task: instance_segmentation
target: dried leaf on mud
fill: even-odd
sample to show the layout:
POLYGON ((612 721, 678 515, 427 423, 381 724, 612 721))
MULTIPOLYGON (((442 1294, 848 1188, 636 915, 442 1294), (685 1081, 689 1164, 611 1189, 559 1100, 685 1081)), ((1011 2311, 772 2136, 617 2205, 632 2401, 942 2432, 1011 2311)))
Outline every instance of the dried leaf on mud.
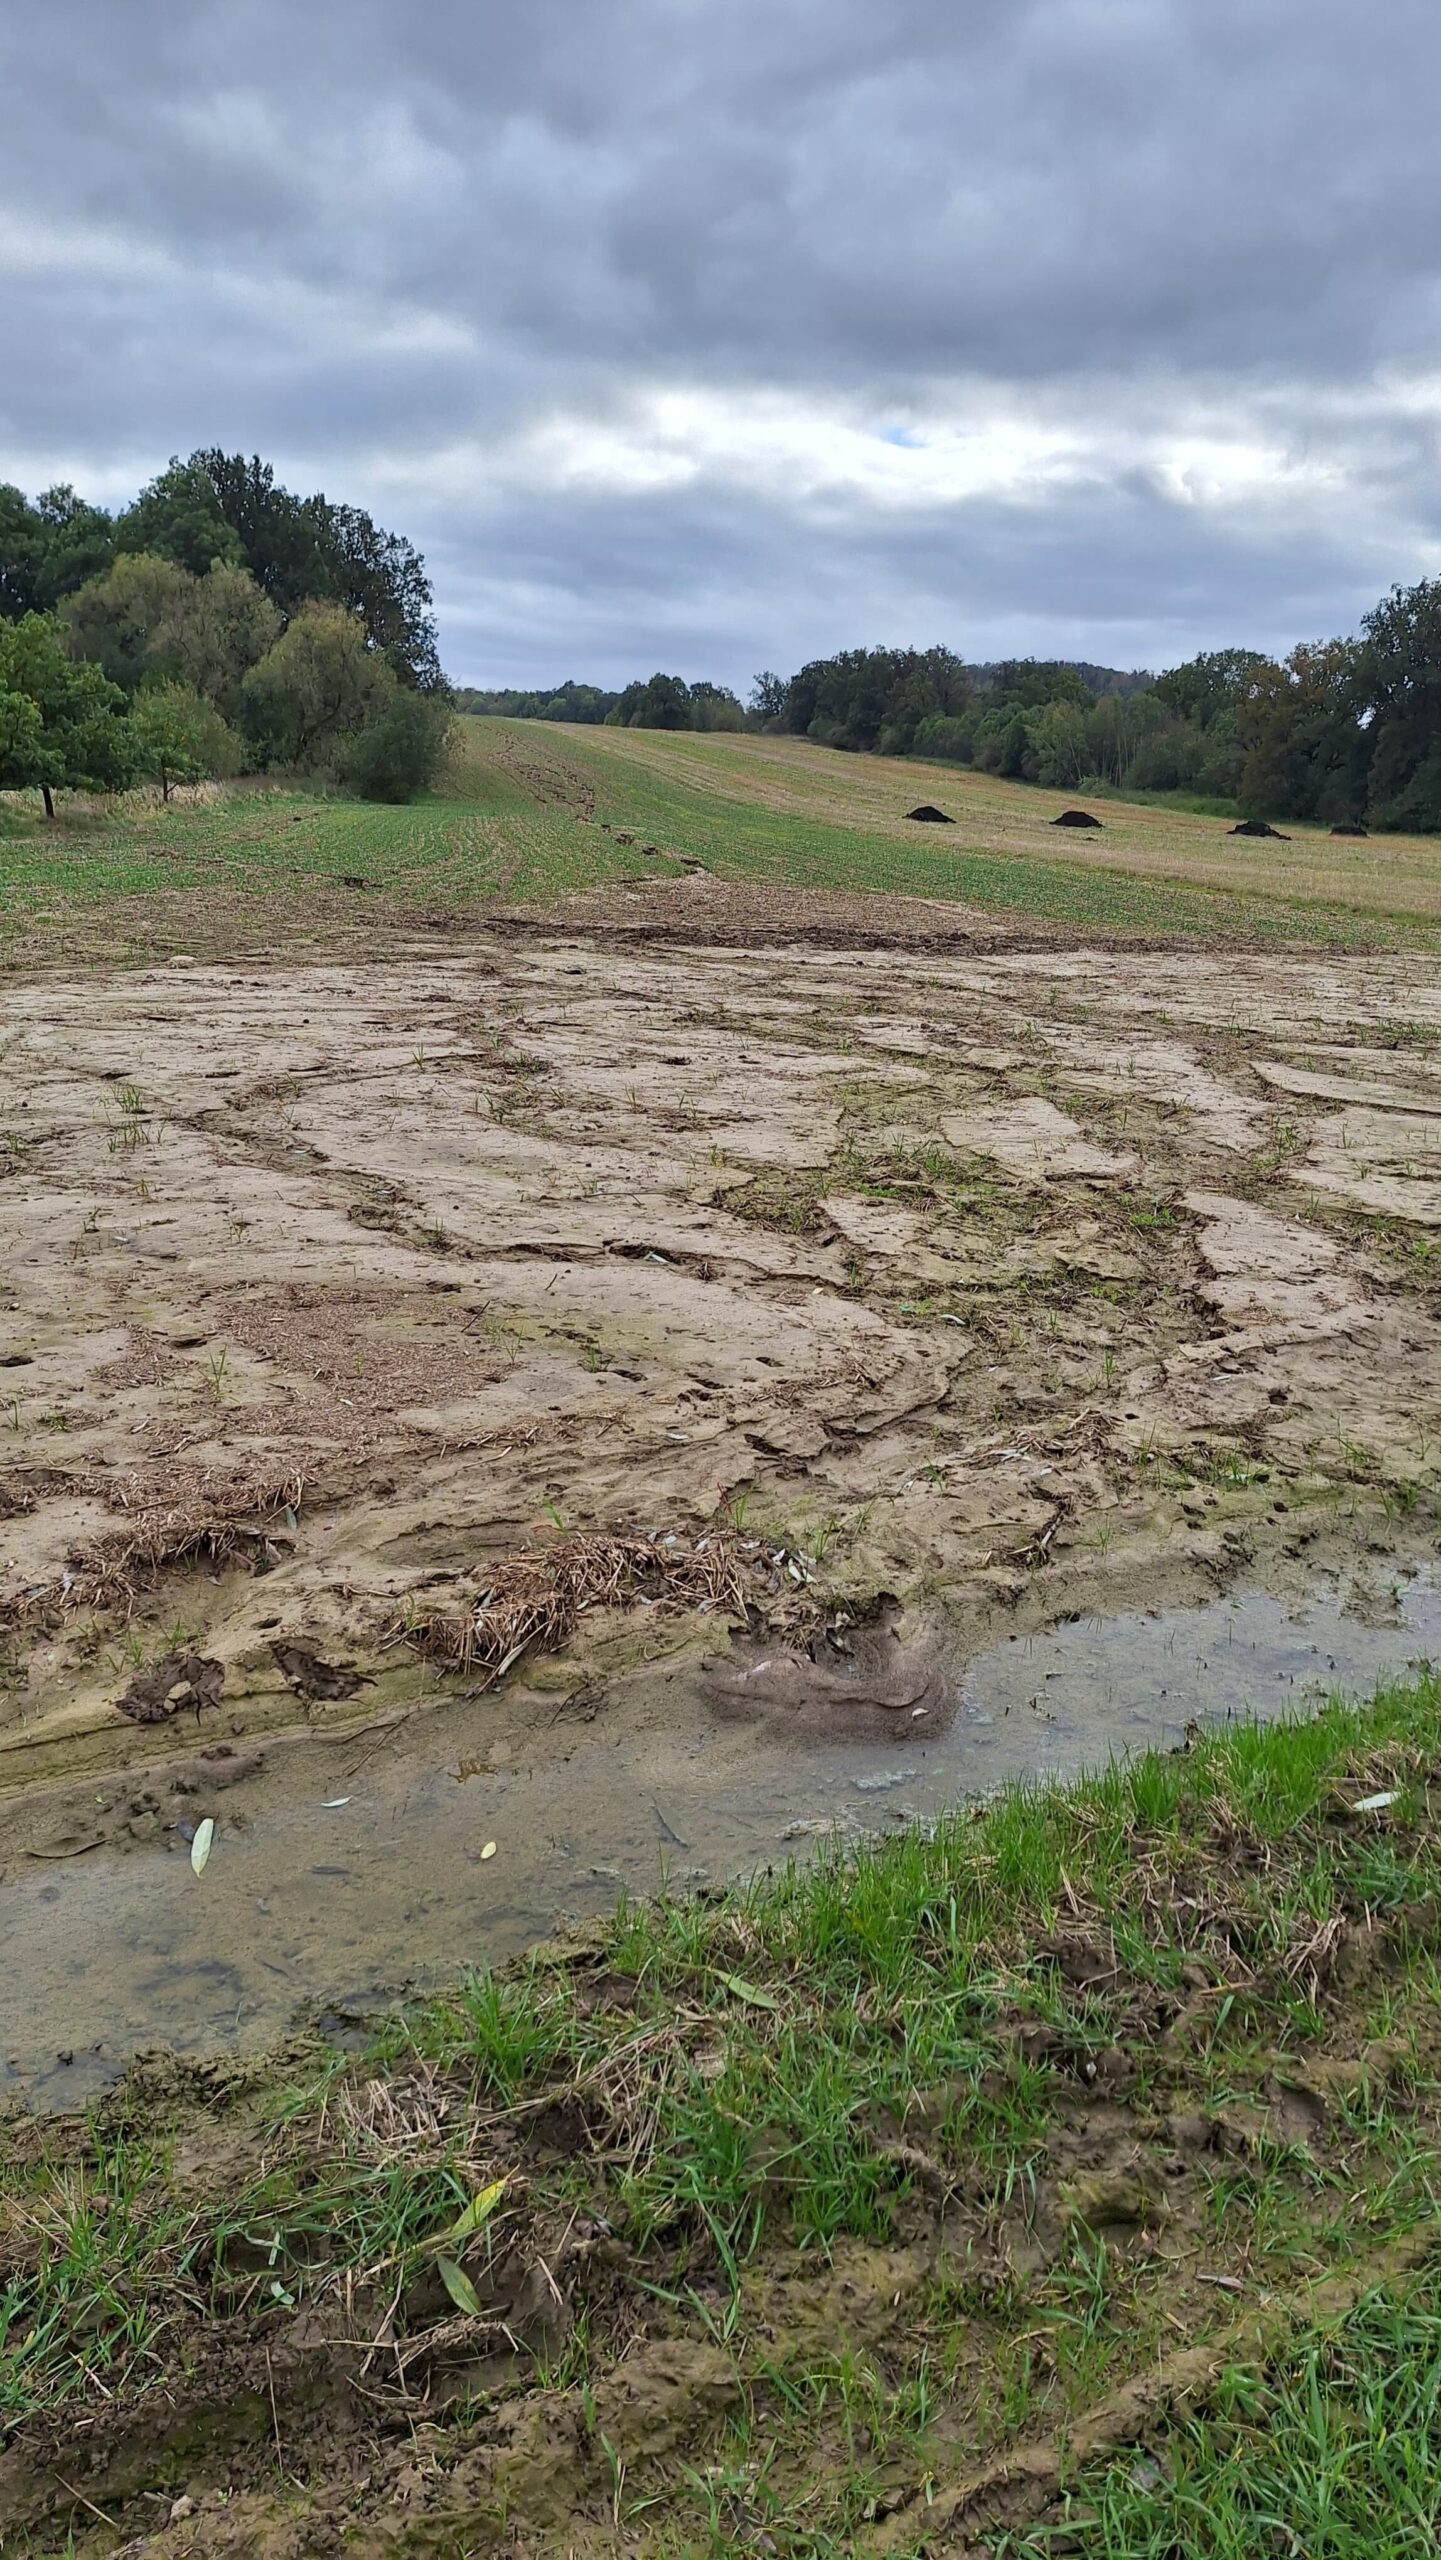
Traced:
POLYGON ((213 1818, 205 1817, 198 1826, 191 1846, 190 1861, 194 1874, 199 1877, 209 1860, 213 1844, 215 1827, 213 1818))

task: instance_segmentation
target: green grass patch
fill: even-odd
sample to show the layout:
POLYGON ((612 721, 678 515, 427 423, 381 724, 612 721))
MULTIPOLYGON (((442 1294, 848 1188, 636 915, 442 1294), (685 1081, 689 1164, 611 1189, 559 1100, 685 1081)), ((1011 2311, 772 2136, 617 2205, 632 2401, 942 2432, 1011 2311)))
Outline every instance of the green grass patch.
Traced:
POLYGON ((1109 2458, 1079 2480, 1061 2464, 1054 2499, 998 2552, 1063 2550, 1083 2514, 1084 2549, 1232 2560, 1289 2513, 1307 2551, 1351 2553, 1357 2520, 1386 2500, 1384 2560, 1408 2560, 1438 2472, 1436 2286, 1368 2299, 1345 2330, 1307 2331, 1304 2288, 1318 2277, 1364 2273, 1435 2220, 1441 1678, 1429 1675, 1303 1723, 1233 1727, 1070 1784, 1015 1787, 989 1804, 719 1896, 624 1905, 604 1930, 395 2013, 360 2057, 333 2052, 288 2087, 260 2078, 233 2108, 223 2176, 179 2167, 212 2109, 148 2091, 143 2071, 80 2126, 35 2131, 0 2163, 0 2416, 19 2432, 175 2386, 219 2345, 225 2374, 283 2350, 290 2322, 312 2319, 401 2358, 500 2302, 508 2378, 446 2406, 447 2458, 482 2460, 496 2394, 569 2410, 576 2509, 658 2555, 764 2546, 799 2560, 859 2549, 893 2505, 914 2511, 915 2533, 885 2548, 924 2551, 928 2502, 959 2472, 1069 2431, 1186 2338, 1226 2334, 1237 2296, 1278 2307, 1277 2351, 1226 2365, 1222 2387, 1181 2410, 1149 2469, 1109 2458), (670 2426, 662 2463, 629 2453, 606 2416, 643 2339, 730 2376, 730 2401, 670 2426), (536 2330, 515 2270, 541 2267, 565 2316, 536 2330), (577 2230, 590 2274, 566 2272, 577 2230))
MULTIPOLYGON (((1191 883, 1147 871, 1144 844, 1125 870, 1015 846, 1011 839, 1045 823, 1040 800, 1021 786, 991 785, 983 826, 1000 840, 980 842, 965 811, 953 832, 878 828, 867 760, 813 753, 815 806, 807 807, 808 764, 779 767, 732 752, 749 741, 615 737, 603 747, 579 731, 474 719, 461 723, 462 744, 445 791, 405 809, 369 806, 314 792, 242 787, 199 802, 122 802, 109 811, 64 807, 53 825, 17 802, 0 813, 0 943, 52 927, 101 900, 132 904, 194 891, 272 903, 273 920, 309 890, 344 890, 360 905, 367 891, 403 905, 544 904, 589 884, 665 875, 671 865, 699 861, 720 880, 962 901, 1004 916, 1034 918, 1097 934, 1284 939, 1319 945, 1424 943, 1436 937, 1424 914, 1391 913, 1379 895, 1362 904, 1191 883)), ((1158 827, 1180 824, 1175 810, 1156 809, 1158 827)))
POLYGON ((1094 2560, 1251 2560, 1274 2551, 1309 2560, 1431 2560, 1441 2517, 1441 2269, 1431 2265, 1411 2287, 1373 2289, 1343 2318, 1303 2325, 1268 2359, 1228 2371, 1204 2412, 1096 2473, 1066 2501, 1066 2513, 1051 2527, 988 2541, 996 2560, 1039 2560, 1048 2553, 1083 2550, 1094 2560))

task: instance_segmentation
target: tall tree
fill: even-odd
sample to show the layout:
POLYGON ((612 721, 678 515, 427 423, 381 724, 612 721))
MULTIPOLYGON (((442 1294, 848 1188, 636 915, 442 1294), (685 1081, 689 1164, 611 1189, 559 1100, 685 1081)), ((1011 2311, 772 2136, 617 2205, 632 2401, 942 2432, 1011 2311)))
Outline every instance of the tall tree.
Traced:
POLYGON ((69 484, 56 484, 40 494, 35 507, 42 525, 44 546, 36 577, 36 598, 40 609, 50 609, 88 579, 102 573, 114 556, 114 528, 109 516, 80 498, 69 484))
POLYGON ((174 456, 168 465, 116 519, 116 544, 121 550, 160 556, 200 577, 216 560, 239 567, 245 559, 239 533, 225 515, 210 477, 197 457, 185 462, 174 456))
POLYGON ((0 484, 0 619, 13 620, 40 607, 39 576, 47 539, 44 521, 19 488, 11 484, 0 484))
POLYGON ((1370 796, 1372 811, 1381 824, 1399 828, 1441 829, 1441 579, 1432 579, 1404 590, 1397 586, 1363 621, 1364 640, 1357 680, 1371 731, 1370 796))

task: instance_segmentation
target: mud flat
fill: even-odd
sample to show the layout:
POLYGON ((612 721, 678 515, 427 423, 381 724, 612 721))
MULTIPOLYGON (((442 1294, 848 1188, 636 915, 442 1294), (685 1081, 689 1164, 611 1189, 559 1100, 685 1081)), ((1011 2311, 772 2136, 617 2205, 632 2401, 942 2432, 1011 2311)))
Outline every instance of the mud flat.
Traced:
POLYGON ((1441 1462, 1441 992, 1426 958, 1228 954, 860 945, 611 931, 595 919, 347 965, 170 965, 8 985, 0 1119, 0 1895, 28 1988, 0 2037, 27 2083, 113 2069, 135 2044, 258 2036, 309 2001, 365 1999, 613 1902, 618 1886, 775 1859, 837 1822, 880 1825, 1028 1766, 1074 1766, 1321 1677, 1359 1688, 1434 1648, 1435 1495, 1441 1462), (1208 1667, 1163 1701, 1164 1647, 1208 1667), (203 1878, 189 1875, 189 1835, 208 1817, 217 1843, 203 1878))

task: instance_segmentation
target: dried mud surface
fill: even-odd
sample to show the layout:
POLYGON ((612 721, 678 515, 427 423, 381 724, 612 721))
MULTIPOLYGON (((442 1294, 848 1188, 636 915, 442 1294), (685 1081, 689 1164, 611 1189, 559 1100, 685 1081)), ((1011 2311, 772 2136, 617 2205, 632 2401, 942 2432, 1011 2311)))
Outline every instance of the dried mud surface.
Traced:
POLYGON ((767 1740, 804 1744, 830 1716, 879 1735, 947 1697, 946 1667, 998 1628, 1203 1598, 1248 1569, 1283 1593, 1335 1550, 1412 1557, 1433 1547, 1441 1427, 1441 994, 1427 959, 1168 952, 846 941, 851 904, 796 920, 793 940, 677 939, 692 883, 650 890, 656 933, 610 931, 581 898, 572 919, 338 965, 170 965, 13 983, 7 991, 0 1140, 0 1877, 35 1879, 34 1861, 177 1851, 176 1773, 192 1822, 220 1789, 240 1821, 262 1745, 372 1730, 431 1706, 443 1683, 422 1635, 472 1623, 503 1567, 569 1540, 646 1540, 686 1561, 675 1588, 620 1589, 571 1623, 471 1672, 496 1747, 569 1750, 577 1727, 685 1713, 718 1754, 756 1650, 726 1649, 729 1625, 784 1649, 748 1697, 767 1740), (868 1623, 884 1594, 908 1612, 900 1670, 867 1671, 844 1622, 868 1623), (622 1675, 680 1660, 696 1666, 683 1698, 622 1675), (695 1605, 701 1543, 716 1566, 712 1606, 695 1605))

